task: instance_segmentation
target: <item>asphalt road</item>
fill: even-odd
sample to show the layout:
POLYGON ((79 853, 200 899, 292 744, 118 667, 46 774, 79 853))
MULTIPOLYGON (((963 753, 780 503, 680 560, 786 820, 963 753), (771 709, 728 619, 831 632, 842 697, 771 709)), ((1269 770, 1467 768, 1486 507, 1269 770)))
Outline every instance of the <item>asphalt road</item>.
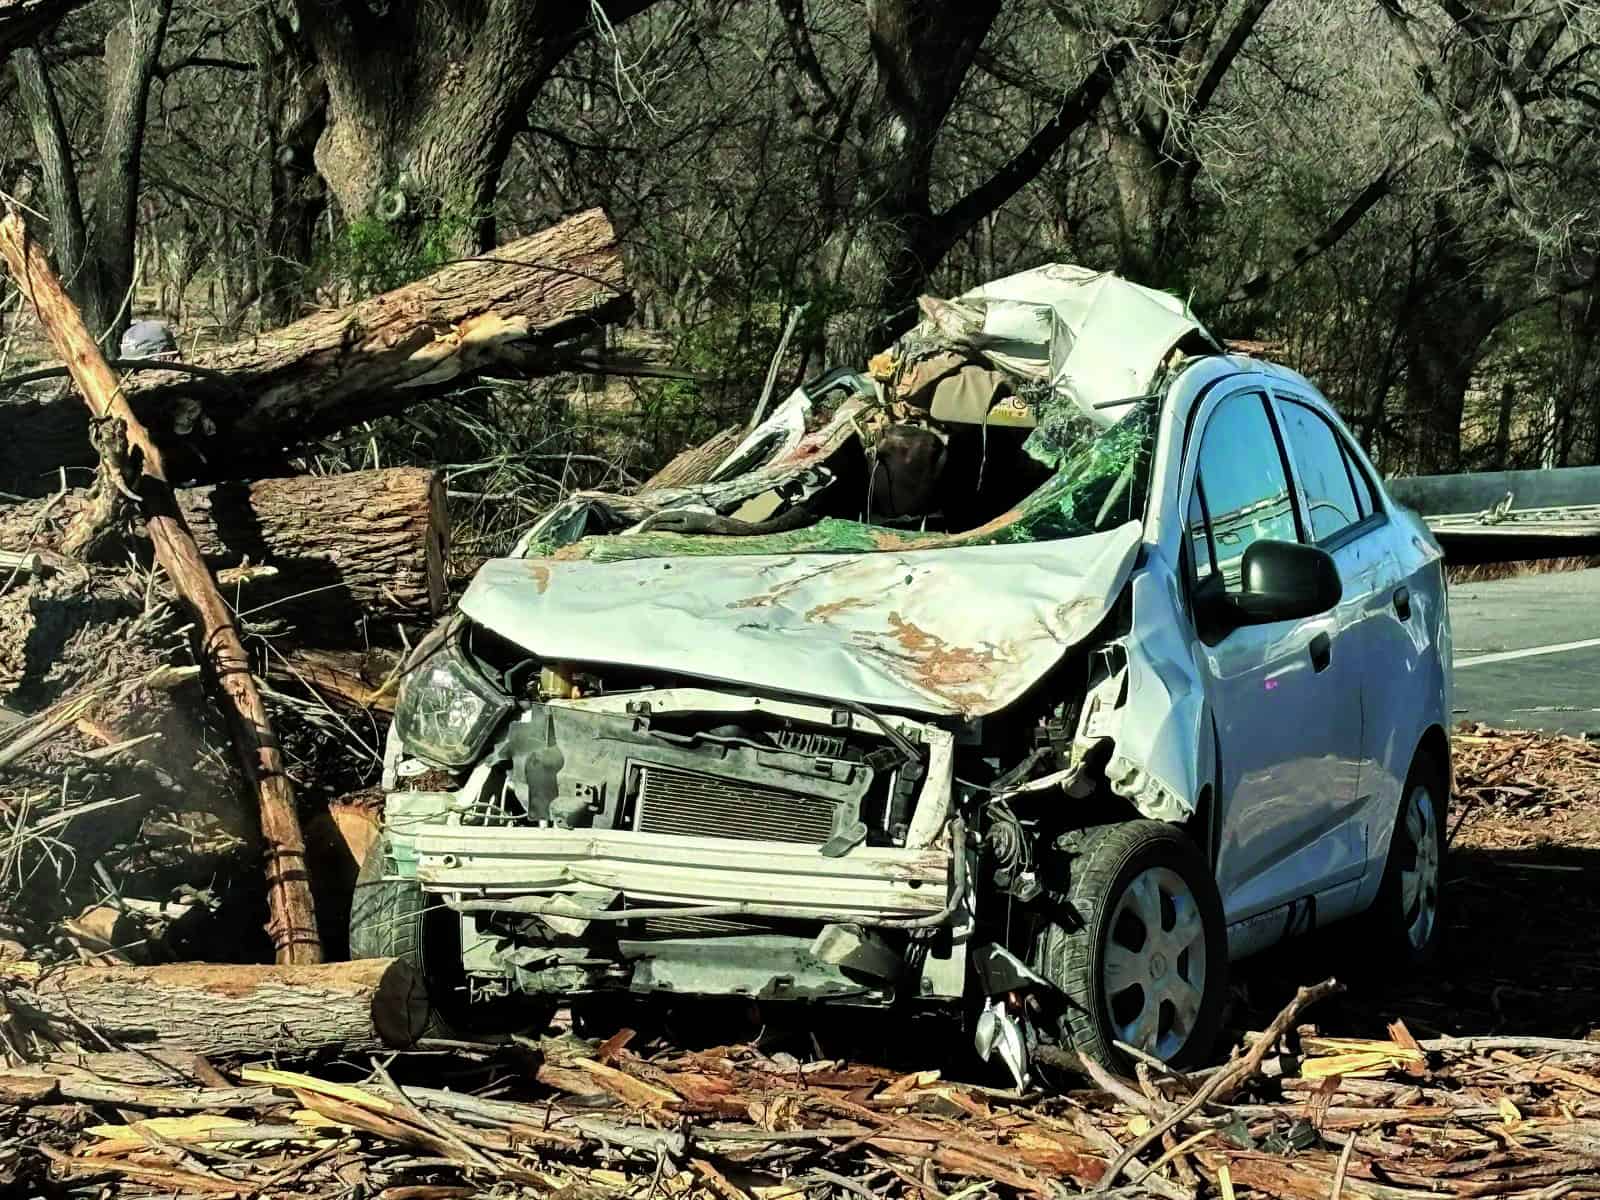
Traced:
POLYGON ((1600 732, 1600 568, 1582 571, 1548 573, 1452 587, 1449 599, 1455 645, 1455 719, 1479 721, 1497 726, 1571 733, 1600 732))

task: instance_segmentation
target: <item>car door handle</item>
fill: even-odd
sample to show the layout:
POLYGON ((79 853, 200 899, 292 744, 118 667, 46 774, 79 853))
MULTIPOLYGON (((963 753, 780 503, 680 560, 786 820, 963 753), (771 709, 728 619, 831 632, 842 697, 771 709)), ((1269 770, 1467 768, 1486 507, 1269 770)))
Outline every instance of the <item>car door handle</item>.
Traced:
POLYGON ((1324 632, 1316 635, 1309 644, 1310 657, 1315 671, 1320 673, 1330 665, 1332 645, 1330 636, 1324 632))
POLYGON ((1408 621, 1411 615, 1411 607, 1408 587, 1402 586, 1395 591, 1392 598, 1395 611, 1401 621, 1408 621))

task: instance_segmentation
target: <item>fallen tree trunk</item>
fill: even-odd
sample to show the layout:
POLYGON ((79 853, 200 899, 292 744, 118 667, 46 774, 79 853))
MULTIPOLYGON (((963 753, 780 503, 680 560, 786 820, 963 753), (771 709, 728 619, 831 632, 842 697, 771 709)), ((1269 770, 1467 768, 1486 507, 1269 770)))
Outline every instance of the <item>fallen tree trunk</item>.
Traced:
POLYGON ((359 651, 324 648, 289 648, 267 662, 265 669, 268 678, 281 688, 296 685, 310 689, 332 704, 360 712, 375 712, 392 717, 398 698, 400 655, 375 647, 359 651))
MULTIPOLYGON (((623 263, 613 228, 602 210, 592 209, 479 257, 449 264, 422 280, 342 309, 318 313, 279 330, 192 356, 187 371, 155 369, 131 373, 122 385, 133 409, 167 451, 174 479, 207 479, 240 474, 241 459, 263 462, 286 447, 416 403, 490 367, 548 374, 577 353, 573 340, 627 314, 632 304, 623 289, 623 263)), ((10 435, 0 445, 0 490, 37 495, 56 486, 58 467, 93 463, 82 407, 47 393, 0 400, 0 419, 10 435)))
MULTIPOLYGON (((435 472, 418 468, 395 468, 333 476, 301 476, 178 490, 177 503, 206 564, 216 571, 248 564, 272 568, 270 574, 254 573, 241 606, 293 617, 299 625, 348 628, 362 617, 418 623, 434 619, 446 604, 449 525, 443 486, 435 472)), ((0 509, 0 551, 61 554, 71 522, 91 500, 91 493, 82 491, 0 509)))
MULTIPOLYGON (((256 795, 265 860, 270 934, 280 963, 316 963, 322 958, 295 799, 271 721, 232 616, 179 511, 159 446, 129 407, 77 309, 66 294, 41 248, 30 239, 20 212, 12 211, 0 222, 0 250, 19 287, 70 370, 86 404, 106 432, 120 428, 128 457, 138 454, 141 473, 137 476, 140 504, 157 559, 198 624, 200 645, 222 696, 239 765, 256 795)), ((108 447, 122 440, 111 436, 108 447)))
POLYGON ((150 966, 69 966, 45 969, 30 963, 0 964, 0 1007, 10 1008, 13 1020, 53 1040, 65 1039, 97 1049, 103 1045, 89 1031, 115 1045, 138 1050, 182 1050, 211 1057, 339 1050, 346 1052, 408 1046, 420 1036, 428 1020, 427 996, 417 971, 401 959, 370 959, 347 962, 285 966, 191 963, 150 966))
POLYGON ((743 431, 736 427, 730 427, 717 433, 705 442, 683 450, 652 476, 638 489, 642 492, 703 484, 722 461, 738 447, 744 436, 743 431))

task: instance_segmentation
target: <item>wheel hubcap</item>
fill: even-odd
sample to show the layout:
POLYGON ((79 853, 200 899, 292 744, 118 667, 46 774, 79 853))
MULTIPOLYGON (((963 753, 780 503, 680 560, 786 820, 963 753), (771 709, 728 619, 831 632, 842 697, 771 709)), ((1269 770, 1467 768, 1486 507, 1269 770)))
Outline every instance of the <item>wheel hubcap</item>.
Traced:
POLYGON ((1401 829, 1403 833, 1400 855, 1400 887, 1403 921, 1410 944, 1416 949, 1424 948, 1430 939, 1437 919, 1440 879, 1439 843, 1435 809, 1427 787, 1416 786, 1407 797, 1401 829))
POLYGON ((1206 943, 1203 923, 1194 895, 1176 871, 1154 866, 1136 876, 1118 898, 1104 948, 1102 990, 1115 1038, 1166 1061, 1183 1049, 1198 1019, 1206 985, 1206 943))

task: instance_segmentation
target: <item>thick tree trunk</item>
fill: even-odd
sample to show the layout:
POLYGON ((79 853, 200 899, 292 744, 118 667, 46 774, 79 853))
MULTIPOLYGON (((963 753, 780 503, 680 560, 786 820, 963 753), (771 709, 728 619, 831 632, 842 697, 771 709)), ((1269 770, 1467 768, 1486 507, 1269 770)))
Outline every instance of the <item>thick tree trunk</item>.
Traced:
POLYGON ((1426 271, 1408 298, 1404 346, 1407 408, 1415 439, 1413 453, 1415 474, 1454 473, 1463 468, 1461 439, 1467 392, 1488 340, 1507 316, 1507 306, 1485 281, 1477 258, 1482 251, 1467 244, 1461 227, 1446 201, 1436 203, 1431 232, 1434 239, 1426 271))
MULTIPOLYGON (((330 121, 316 151, 317 164, 349 222, 379 221, 389 226, 399 243, 418 253, 425 242, 450 254, 471 254, 493 243, 493 201, 506 156, 531 102, 556 65, 591 31, 593 18, 589 3, 532 3, 527 0, 482 0, 473 4, 440 4, 408 0, 378 6, 299 0, 298 11, 328 83, 330 121)), ((616 24, 648 6, 651 0, 601 0, 607 19, 616 24)))
POLYGON ((859 174, 873 222, 872 231, 882 263, 879 294, 880 323, 873 341, 881 346, 916 323, 916 301, 932 273, 956 243, 1036 178, 1077 130, 1095 116, 1119 76, 1141 51, 1170 36, 1168 25, 1181 0, 1144 0, 1138 18, 1097 56, 1079 83, 1061 96, 1059 107, 993 174, 938 213, 931 205, 932 158, 946 119, 986 35, 1002 6, 995 0, 979 0, 965 5, 934 5, 903 0, 882 0, 867 6, 868 31, 876 72, 876 96, 870 111, 883 114, 861 143, 859 174))
POLYGON ((260 152, 268 182, 268 208, 260 263, 259 310, 263 327, 282 327, 298 316, 305 286, 304 276, 312 260, 316 224, 326 206, 326 188, 314 165, 314 149, 326 126, 327 96, 320 72, 300 34, 276 12, 262 10, 253 16, 260 152))
MULTIPOLYGON (((268 606, 304 626, 310 613, 319 626, 348 626, 363 619, 425 623, 438 615, 447 600, 449 524, 442 482, 434 472, 418 468, 396 468, 334 476, 303 476, 178 490, 177 503, 207 565, 217 570, 248 564, 274 568, 276 575, 251 583, 244 595, 250 608, 268 606)), ((68 530, 92 494, 74 491, 62 498, 25 502, 0 511, 0 550, 63 553, 68 530)))
POLYGON ((712 471, 743 441, 744 431, 736 426, 719 432, 703 443, 683 450, 646 481, 638 490, 645 492, 659 489, 691 486, 703 483, 710 478, 712 471))
POLYGON ((909 0, 881 0, 866 7, 867 31, 875 68, 875 93, 868 111, 877 114, 877 122, 858 147, 858 176, 870 207, 873 235, 883 267, 880 286, 881 323, 874 340, 885 343, 916 322, 915 301, 944 253, 932 201, 933 157, 945 122, 984 39, 1001 10, 1000 0, 980 0, 958 5, 928 5, 909 0))
POLYGON ((1479 347, 1463 347, 1448 337, 1449 330, 1432 329, 1415 332, 1407 348, 1406 407, 1414 434, 1413 459, 1415 474, 1453 473, 1461 469, 1461 437, 1466 395, 1478 357, 1479 347))
POLYGON ((103 132, 93 189, 85 194, 80 187, 71 141, 46 65, 36 48, 18 54, 16 66, 19 90, 41 166, 45 198, 55 236, 54 259, 69 293, 98 342, 112 353, 129 320, 135 268, 134 240, 148 97, 164 40, 172 0, 135 0, 107 36, 104 49, 103 132))
POLYGON ((70 295, 83 308, 90 299, 83 286, 86 255, 87 232, 70 136, 48 67, 38 49, 32 47, 16 52, 14 62, 21 104, 28 120, 41 173, 42 189, 54 236, 53 257, 70 295))
MULTIPOLYGON (((175 478, 237 477, 250 462, 271 464, 274 452, 369 418, 403 409, 490 367, 546 371, 558 364, 557 345, 628 313, 631 303, 623 288, 623 260, 611 223, 595 208, 531 236, 506 244, 487 257, 448 265, 425 279, 341 310, 321 312, 261 338, 247 339, 194 357, 192 365, 220 375, 149 371, 131 374, 123 388, 134 410, 163 444, 175 478)), ((0 445, 0 491, 38 495, 57 486, 57 467, 93 463, 82 406, 69 399, 7 399, 0 407, 8 437, 0 445)))
POLYGON ((152 966, 69 966, 42 970, 35 964, 0 964, 0 994, 15 1008, 49 1021, 59 1034, 86 1045, 94 1044, 85 1027, 115 1044, 143 1050, 183 1050, 211 1057, 309 1052, 328 1049, 352 1052, 410 1045, 422 1033, 428 1014, 426 994, 418 973, 409 964, 392 958, 289 966, 187 963, 152 966))

